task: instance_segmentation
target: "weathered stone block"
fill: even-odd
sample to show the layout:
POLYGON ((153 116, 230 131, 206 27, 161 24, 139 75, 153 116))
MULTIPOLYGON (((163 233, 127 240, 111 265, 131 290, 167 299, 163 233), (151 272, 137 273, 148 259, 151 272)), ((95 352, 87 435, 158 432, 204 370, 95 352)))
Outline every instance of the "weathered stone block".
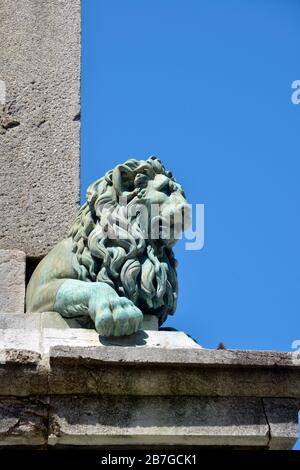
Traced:
POLYGON ((0 312, 17 313, 24 312, 25 298, 25 268, 26 258, 24 252, 16 250, 0 250, 0 312))
POLYGON ((39 353, 35 351, 15 349, 0 350, 0 396, 17 396, 21 397, 33 395, 46 395, 48 391, 48 370, 47 365, 39 353))
POLYGON ((41 347, 41 314, 0 314, 0 395, 24 396, 32 394, 43 394, 47 388, 47 364, 46 367, 40 351, 41 347))
POLYGON ((0 348, 5 349, 9 349, 24 350, 28 349, 39 352, 40 351, 41 333, 41 314, 16 314, 12 315, 6 314, 0 314, 0 348))
POLYGON ((80 121, 80 42, 81 38, 80 7, 80 0, 1 0, 0 43, 6 45, 0 49, 0 80, 5 81, 6 93, 6 103, 0 107, 0 165, 1 209, 2 219, 6 222, 1 225, 0 247, 7 249, 21 249, 30 257, 38 257, 46 254, 53 245, 67 234, 79 204, 79 143, 80 121))
POLYGON ((260 399, 218 398, 212 399, 192 397, 123 397, 117 396, 103 397, 96 398, 88 397, 52 397, 50 409, 50 425, 49 444, 89 446, 94 445, 190 445, 213 446, 257 446, 266 447, 269 440, 268 427, 260 399))
POLYGON ((47 444, 48 424, 48 407, 46 402, 37 397, 30 399, 20 399, 12 397, 0 397, 0 445, 4 446, 21 445, 39 446, 47 444))
POLYGON ((299 401, 295 399, 269 398, 264 398, 263 400, 264 408, 270 429, 270 433, 271 439, 270 438, 269 448, 279 450, 292 449, 298 437, 298 417, 299 401))
POLYGON ((93 394, 168 395, 221 396, 248 396, 263 397, 270 396, 291 398, 300 396, 300 361, 292 360, 293 353, 284 353, 253 351, 222 351, 197 348, 179 348, 175 349, 147 347, 143 348, 114 346, 106 347, 92 345, 88 347, 57 346, 50 348, 49 354, 51 367, 49 385, 53 393, 68 394, 88 393, 93 394))

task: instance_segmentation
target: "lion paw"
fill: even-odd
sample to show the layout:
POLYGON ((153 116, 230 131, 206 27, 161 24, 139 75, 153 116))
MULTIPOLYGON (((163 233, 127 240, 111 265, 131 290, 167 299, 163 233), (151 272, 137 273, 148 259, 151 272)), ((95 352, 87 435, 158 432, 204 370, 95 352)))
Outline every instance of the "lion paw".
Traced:
POLYGON ((96 331, 102 336, 119 336, 130 335, 141 329, 143 320, 143 314, 130 300, 125 297, 117 297, 110 299, 104 299, 96 306, 94 319, 96 331))

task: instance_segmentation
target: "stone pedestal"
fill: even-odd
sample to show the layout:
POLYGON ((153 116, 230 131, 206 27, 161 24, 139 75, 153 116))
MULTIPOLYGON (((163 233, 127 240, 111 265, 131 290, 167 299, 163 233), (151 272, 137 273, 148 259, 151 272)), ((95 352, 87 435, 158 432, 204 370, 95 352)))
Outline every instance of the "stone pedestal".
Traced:
POLYGON ((300 394, 300 354, 262 351, 210 350, 202 348, 182 332, 144 330, 129 338, 106 339, 99 337, 95 331, 72 327, 57 314, 49 312, 41 314, 0 314, 0 446, 35 446, 48 447, 75 446, 99 448, 124 447, 162 447, 174 445, 210 448, 289 449, 293 447, 298 435, 297 417, 300 394))

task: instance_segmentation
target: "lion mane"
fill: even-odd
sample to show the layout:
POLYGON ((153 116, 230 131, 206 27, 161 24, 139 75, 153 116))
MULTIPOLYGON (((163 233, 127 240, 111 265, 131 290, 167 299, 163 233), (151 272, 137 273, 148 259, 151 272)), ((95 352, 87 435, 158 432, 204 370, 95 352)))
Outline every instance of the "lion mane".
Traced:
POLYGON ((178 289, 176 267, 177 263, 172 249, 156 240, 150 240, 145 234, 138 216, 129 217, 125 207, 120 206, 120 198, 125 196, 128 204, 141 203, 148 183, 157 174, 163 174, 171 180, 174 188, 180 187, 170 172, 168 172, 157 158, 151 157, 147 160, 139 160, 131 159, 109 171, 100 179, 91 184, 87 191, 87 201, 80 209, 70 232, 73 242, 73 251, 76 255, 76 264, 75 269, 80 280, 91 282, 104 282, 110 285, 120 296, 125 296, 135 303, 145 314, 153 314, 157 316, 161 325, 169 315, 173 315, 176 308, 178 289), (120 231, 126 230, 126 237, 119 237, 120 231), (111 209, 107 218, 107 208, 111 209))

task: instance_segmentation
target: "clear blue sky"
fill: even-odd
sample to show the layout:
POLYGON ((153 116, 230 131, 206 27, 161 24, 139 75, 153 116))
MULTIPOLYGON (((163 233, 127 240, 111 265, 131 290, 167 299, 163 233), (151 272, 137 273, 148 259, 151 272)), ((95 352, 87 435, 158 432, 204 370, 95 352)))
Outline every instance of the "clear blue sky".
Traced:
POLYGON ((131 157, 143 159, 153 154, 159 157, 183 185, 191 203, 205 203, 205 245, 202 251, 185 251, 183 241, 175 249, 179 264, 179 303, 176 315, 166 324, 190 333, 205 347, 216 347, 221 340, 227 348, 290 350, 292 341, 300 338, 300 223, 299 214, 300 192, 300 168, 299 135, 300 107, 291 103, 291 82, 300 78, 299 55, 300 33, 300 2, 296 0, 125 0, 83 0, 82 104, 82 166, 81 170, 82 202, 88 184, 113 166, 131 157))

